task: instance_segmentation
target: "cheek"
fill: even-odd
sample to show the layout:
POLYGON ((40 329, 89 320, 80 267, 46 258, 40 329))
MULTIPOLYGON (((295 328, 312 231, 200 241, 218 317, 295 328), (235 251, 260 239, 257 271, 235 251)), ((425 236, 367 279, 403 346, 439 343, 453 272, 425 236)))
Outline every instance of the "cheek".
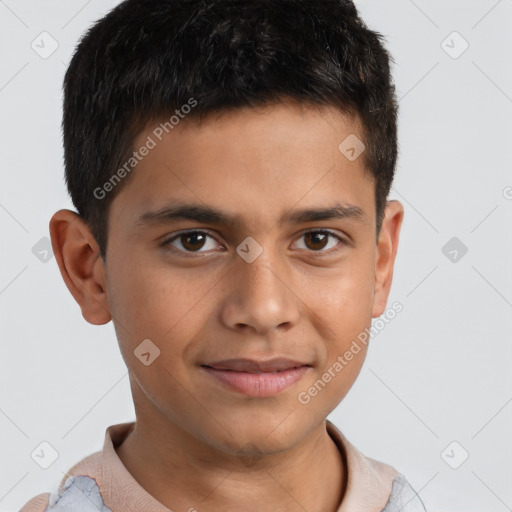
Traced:
POLYGON ((180 354, 185 346, 193 340, 204 321, 205 309, 201 306, 209 301, 209 295, 214 293, 214 286, 221 277, 196 271, 194 279, 189 279, 190 269, 176 269, 164 264, 145 264, 141 259, 139 263, 135 257, 130 257, 116 267, 115 271, 109 273, 109 300, 118 336, 127 354, 146 339, 152 340, 162 351, 162 355, 168 356, 171 360, 180 354))
POLYGON ((371 264, 371 260, 367 256, 366 260, 360 259, 352 265, 344 265, 341 271, 321 279, 317 276, 314 280, 316 286, 312 288, 310 278, 308 298, 306 303, 311 313, 311 319, 315 329, 324 341, 318 369, 314 378, 322 380, 318 385, 327 399, 324 405, 328 408, 336 406, 348 391, 360 372, 367 352, 367 330, 371 325, 373 302, 374 269, 371 264))
POLYGON ((341 264, 339 270, 309 276, 301 284, 306 305, 315 315, 319 327, 323 324, 327 333, 326 339, 345 340, 352 335, 356 335, 371 323, 373 305, 375 272, 370 260, 367 256, 363 259, 355 257, 348 261, 341 264))

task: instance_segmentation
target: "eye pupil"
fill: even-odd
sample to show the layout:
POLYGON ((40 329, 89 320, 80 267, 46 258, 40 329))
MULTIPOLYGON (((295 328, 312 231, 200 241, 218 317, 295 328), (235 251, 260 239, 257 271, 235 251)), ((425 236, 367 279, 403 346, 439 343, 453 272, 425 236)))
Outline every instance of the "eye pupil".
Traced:
POLYGON ((310 232, 305 234, 306 243, 312 239, 313 241, 313 245, 320 243, 320 247, 316 246, 312 247, 314 249, 322 249, 326 246, 327 238, 328 240, 328 235, 324 233, 318 232, 310 232), (319 242, 318 238, 322 240, 319 242))
POLYGON ((206 237, 202 233, 196 232, 192 232, 194 233, 186 233, 180 236, 181 240, 183 247, 184 247, 188 250, 195 250, 200 249, 203 247, 205 240, 206 237), (198 246, 194 244, 194 242, 191 243, 193 244, 185 243, 184 240, 192 239, 196 241, 196 243, 198 238, 202 240, 201 241, 198 246))
MULTIPOLYGON (((202 250, 208 237, 213 238, 207 232, 197 231, 190 231, 181 233, 166 241, 163 245, 173 246, 174 240, 179 241, 182 248, 176 247, 176 251, 183 253, 194 253, 203 254, 202 250)), ((335 238, 341 243, 337 245, 343 245, 343 242, 340 238, 328 231, 322 230, 313 230, 303 234, 302 237, 305 241, 306 248, 313 252, 320 254, 329 254, 323 250, 327 245, 330 239, 335 238)))

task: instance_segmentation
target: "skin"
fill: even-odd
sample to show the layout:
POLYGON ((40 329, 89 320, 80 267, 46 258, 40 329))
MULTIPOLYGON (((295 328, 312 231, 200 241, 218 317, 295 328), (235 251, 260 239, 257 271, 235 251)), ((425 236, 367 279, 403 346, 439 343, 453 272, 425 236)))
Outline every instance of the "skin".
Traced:
MULTIPOLYGON (((365 347, 306 405, 296 399, 300 391, 307 391, 366 328, 386 309, 404 209, 398 201, 389 201, 377 243, 374 180, 364 169, 362 157, 350 162, 337 147, 350 134, 360 135, 360 124, 332 107, 314 107, 285 102, 258 108, 242 108, 207 117, 202 123, 183 120, 139 163, 113 201, 110 209, 106 261, 101 260, 98 246, 84 221, 70 210, 60 210, 51 218, 50 229, 54 251, 63 277, 88 322, 99 325, 113 320, 121 352, 128 368, 136 415, 136 429, 116 451, 127 469, 149 493, 171 510, 232 511, 277 510, 318 512, 337 511, 345 491, 347 472, 343 457, 327 433, 325 419, 347 393, 359 373, 366 354, 365 347), (296 384, 271 397, 253 398, 225 388, 206 375, 200 364, 231 358, 245 357, 267 360, 280 355, 313 365, 296 384), (241 219, 236 227, 186 220, 138 225, 136 220, 147 210, 157 210, 175 199, 220 208, 241 219), (365 217, 287 224, 278 222, 282 214, 298 208, 324 208, 336 202, 358 206, 365 217), (144 339, 150 339, 161 350, 160 356, 146 367, 133 353, 144 339), (261 255, 248 264, 235 250, 250 235, 264 249, 261 255), (212 237, 197 240, 179 237, 166 246, 161 245, 173 235, 188 229, 200 229, 212 237), (347 241, 344 245, 334 236, 315 242, 304 234, 323 228, 347 241)), ((143 129, 133 147, 139 148, 158 123, 143 129)))

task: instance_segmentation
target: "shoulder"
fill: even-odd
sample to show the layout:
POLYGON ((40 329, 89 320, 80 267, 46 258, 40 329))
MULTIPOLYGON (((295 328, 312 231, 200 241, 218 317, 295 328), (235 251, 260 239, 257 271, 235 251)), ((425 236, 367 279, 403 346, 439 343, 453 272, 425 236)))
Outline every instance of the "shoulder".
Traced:
POLYGON ((86 457, 74 465, 67 473, 56 487, 56 492, 50 492, 38 495, 33 498, 24 505, 19 512, 58 512, 62 511, 71 512, 105 512, 109 510, 108 508, 102 508, 103 501, 96 480, 97 475, 101 474, 101 452, 96 452, 86 457))
POLYGON ((50 493, 45 493, 36 496, 29 501, 21 508, 19 512, 45 512, 49 502, 50 493))
POLYGON ((111 509, 105 506, 99 487, 95 479, 85 475, 69 476, 62 489, 50 505, 46 512, 112 512, 111 509))
POLYGON ((119 475, 123 476, 124 467, 117 457, 114 446, 120 443, 133 427, 134 421, 110 426, 106 429, 103 449, 86 456, 67 471, 54 492, 41 494, 28 501, 19 512, 112 512, 105 503, 103 496, 107 496, 111 498, 110 493, 112 482, 117 482, 119 475))
POLYGON ((72 476, 67 478, 58 493, 48 493, 37 496, 28 502, 19 512, 113 512, 104 503, 100 490, 95 479, 84 475, 72 476))
POLYGON ((426 510, 422 501, 403 475, 398 473, 393 481, 392 490, 391 494, 385 508, 384 508, 382 512, 394 512, 398 511, 405 512, 425 512, 426 510))

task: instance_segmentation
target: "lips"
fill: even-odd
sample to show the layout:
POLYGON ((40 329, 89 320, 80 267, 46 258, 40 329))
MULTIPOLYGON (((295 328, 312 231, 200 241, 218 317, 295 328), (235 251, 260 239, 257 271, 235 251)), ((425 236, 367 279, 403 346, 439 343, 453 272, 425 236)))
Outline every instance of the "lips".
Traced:
POLYGON ((285 358, 276 358, 265 361, 261 361, 249 359, 230 359, 201 365, 202 370, 207 374, 211 382, 216 382, 226 389, 236 393, 256 398, 262 398, 278 394, 297 383, 310 370, 311 365, 298 361, 285 358))
POLYGON ((265 361, 260 361, 251 359, 240 358, 236 359, 230 359, 202 365, 213 369, 249 373, 264 373, 279 372, 310 365, 306 363, 285 358, 276 358, 265 361))

